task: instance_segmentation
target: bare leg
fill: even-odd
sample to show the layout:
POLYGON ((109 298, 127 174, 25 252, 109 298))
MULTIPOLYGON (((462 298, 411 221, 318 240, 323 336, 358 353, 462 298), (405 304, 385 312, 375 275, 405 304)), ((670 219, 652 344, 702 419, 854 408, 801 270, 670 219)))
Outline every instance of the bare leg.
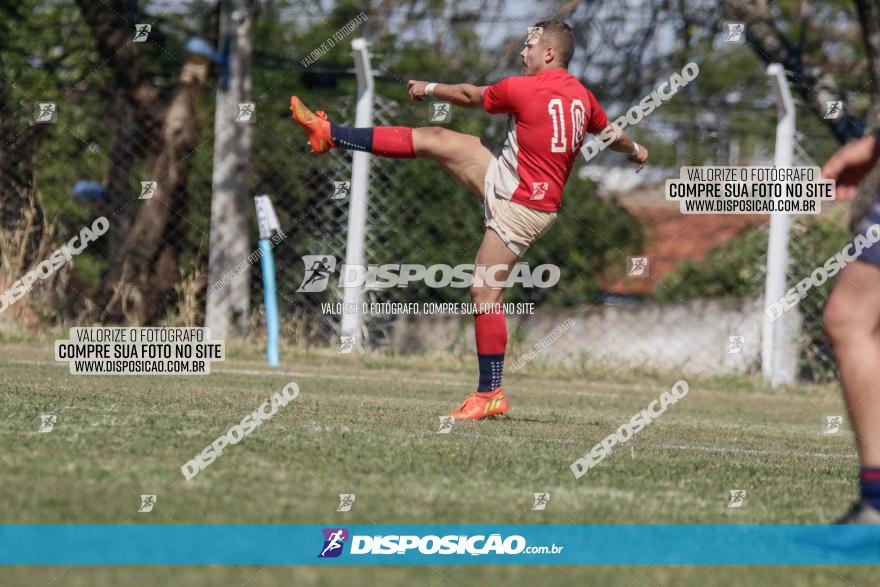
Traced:
MULTIPOLYGON (((494 265, 503 265, 507 267, 499 270, 492 275, 497 282, 504 282, 509 276, 518 257, 504 242, 498 234, 492 229, 487 229, 484 235, 483 240, 475 258, 475 276, 481 267, 485 269, 494 265)), ((491 287, 490 283, 484 281, 482 285, 476 284, 471 287, 471 296, 474 304, 497 304, 503 302, 504 294, 504 288, 491 287)))
POLYGON ((413 129, 413 147, 417 157, 431 159, 439 163, 462 185, 482 200, 485 174, 492 159, 490 151, 484 147, 478 137, 439 127, 420 127, 413 129))
POLYGON ((863 262, 855 262, 845 268, 836 283, 825 310, 823 318, 825 328, 832 342, 839 369, 846 400, 855 432, 862 465, 868 467, 880 467, 880 268, 863 262))

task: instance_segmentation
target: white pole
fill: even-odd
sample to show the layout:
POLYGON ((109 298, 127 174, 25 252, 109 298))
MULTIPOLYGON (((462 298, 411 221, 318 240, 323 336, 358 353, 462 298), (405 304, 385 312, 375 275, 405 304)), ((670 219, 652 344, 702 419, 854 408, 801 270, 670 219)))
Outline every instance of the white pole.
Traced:
MULTIPOLYGON (((799 315, 794 308, 773 322, 764 311, 762 338, 762 371, 764 379, 774 386, 795 381, 797 363, 796 326, 799 322, 799 315)), ((789 215, 781 213, 772 213, 770 223, 764 309, 784 296, 786 289, 786 276, 789 263, 789 235, 791 220, 789 215)), ((777 97, 779 117, 777 128, 774 163, 778 168, 792 165, 795 127, 795 110, 783 66, 774 62, 767 67, 767 74, 771 79, 777 97)))
MULTIPOLYGON (((369 186, 369 171, 371 154, 356 150, 353 155, 345 263, 348 266, 364 266, 364 255, 367 219, 367 209, 369 186)), ((367 43, 364 38, 357 38, 352 41, 357 80, 358 94, 355 123, 356 127, 373 127, 374 82, 367 43)), ((340 333, 344 337, 355 337, 355 346, 362 348, 363 341, 358 340, 361 323, 360 312, 343 312, 340 333)), ((362 297, 362 286, 343 287, 343 307, 350 309, 361 303, 362 297)))

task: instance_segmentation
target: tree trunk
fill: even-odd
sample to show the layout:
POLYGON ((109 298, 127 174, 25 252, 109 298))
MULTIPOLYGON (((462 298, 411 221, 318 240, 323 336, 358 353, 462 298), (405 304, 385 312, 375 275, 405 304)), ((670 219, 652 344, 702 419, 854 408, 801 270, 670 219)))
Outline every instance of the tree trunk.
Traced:
POLYGON ((134 190, 140 187, 131 177, 131 173, 138 135, 134 119, 134 110, 131 104, 120 96, 116 96, 113 112, 113 138, 105 180, 105 186, 107 194, 104 206, 106 216, 113 219, 106 238, 108 257, 112 259, 115 252, 120 250, 131 228, 133 214, 131 205, 134 195, 134 190))
POLYGON ((164 127, 161 135, 163 147, 153 168, 152 178, 158 185, 152 198, 144 200, 139 212, 110 272, 105 278, 103 295, 110 298, 103 309, 111 319, 132 324, 148 324, 160 315, 179 275, 177 259, 187 226, 187 182, 192 156, 197 146, 199 131, 195 109, 196 102, 207 79, 209 65, 186 63, 181 73, 177 90, 165 116, 164 127))
POLYGON ((234 268, 250 255, 252 245, 250 169, 251 124, 233 121, 239 103, 251 101, 250 63, 252 50, 251 27, 251 0, 234 0, 222 4, 220 20, 221 44, 229 43, 229 82, 227 88, 218 87, 215 106, 215 130, 212 191, 209 269, 205 322, 213 337, 225 338, 229 335, 242 336, 247 333, 250 310, 250 268, 235 273, 234 268), (233 276, 228 282, 220 282, 228 274, 233 276))
MULTIPOLYGON (((178 86, 166 110, 158 88, 154 85, 139 54, 141 44, 131 42, 135 34, 134 23, 124 15, 136 12, 136 3, 131 0, 77 0, 102 56, 113 70, 114 88, 132 110, 133 125, 123 118, 119 122, 114 139, 114 146, 122 146, 127 153, 114 153, 107 179, 111 202, 134 198, 134 193, 122 193, 130 184, 130 178, 121 176, 119 170, 130 168, 132 159, 138 157, 154 162, 150 179, 159 183, 152 199, 143 200, 137 216, 126 231, 129 220, 124 213, 119 220, 109 215, 112 233, 120 235, 125 231, 125 239, 117 249, 110 269, 105 276, 99 302, 110 320, 138 324, 149 323, 160 315, 179 275, 177 259, 187 226, 187 182, 192 156, 197 146, 199 131, 194 106, 207 79, 209 64, 186 62, 179 77, 178 86)), ((162 44, 165 38, 154 23, 146 43, 162 44)))
POLYGON ((34 175, 34 162, 38 144, 50 135, 52 124, 38 124, 27 122, 30 126, 20 132, 21 121, 11 106, 9 89, 4 80, 0 79, 0 229, 3 243, 2 262, 5 271, 15 274, 8 276, 14 281, 33 261, 41 247, 45 236, 45 225, 43 212, 35 196, 34 175))

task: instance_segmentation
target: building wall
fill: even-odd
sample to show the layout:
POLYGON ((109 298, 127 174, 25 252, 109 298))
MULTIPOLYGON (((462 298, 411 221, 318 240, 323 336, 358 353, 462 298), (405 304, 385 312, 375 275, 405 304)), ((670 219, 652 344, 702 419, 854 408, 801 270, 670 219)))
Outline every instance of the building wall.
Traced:
MULTIPOLYGON (((678 304, 661 304, 646 302, 623 305, 598 305, 556 310, 541 309, 531 316, 508 316, 509 343, 507 354, 507 368, 514 371, 543 363, 562 363, 574 366, 596 364, 612 367, 635 367, 696 373, 717 373, 754 372, 759 370, 761 325, 763 312, 761 300, 756 297, 726 302, 719 300, 696 300, 678 304), (729 353, 729 336, 743 336, 743 344, 740 353, 729 353)), ((400 317, 393 326, 392 350, 402 354, 442 352, 457 354, 473 353, 474 349, 473 320, 470 316, 422 316, 415 318, 400 317)))

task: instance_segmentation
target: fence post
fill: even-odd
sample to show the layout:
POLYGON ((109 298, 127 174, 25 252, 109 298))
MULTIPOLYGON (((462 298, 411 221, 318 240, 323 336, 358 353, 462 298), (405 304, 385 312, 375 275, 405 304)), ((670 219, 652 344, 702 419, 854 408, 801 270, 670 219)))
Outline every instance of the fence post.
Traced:
POLYGON ((240 114, 239 103, 250 101, 251 15, 251 0, 227 0, 220 3, 220 50, 228 49, 227 67, 228 71, 228 85, 218 84, 215 108, 215 131, 212 188, 208 284, 205 323, 214 338, 225 338, 229 335, 243 336, 247 331, 250 309, 250 269, 235 273, 233 269, 250 255, 251 235, 249 207, 251 124, 249 119, 241 118, 244 122, 236 122, 234 116, 240 114), (213 288, 231 271, 233 276, 223 287, 213 288))
MULTIPOLYGON (((365 245, 369 188, 369 173, 371 154, 356 150, 353 155, 345 260, 345 266, 365 265, 365 245)), ((356 127, 373 127, 374 82, 367 43, 364 38, 356 38, 352 42, 356 72, 358 93, 355 123, 356 127)), ((361 314, 350 310, 362 302, 363 286, 343 287, 343 311, 340 329, 340 337, 354 337, 355 345, 363 349, 363 341, 358 339, 361 326, 361 314)))
MULTIPOLYGON (((795 308, 773 320, 764 311, 762 334, 762 373, 765 380, 775 387, 781 384, 794 382, 797 374, 797 334, 800 316, 795 308)), ((787 281, 787 270, 789 266, 789 237, 791 218, 788 214, 772 213, 770 219, 764 309, 785 295, 787 281)), ((767 74, 770 78, 777 98, 779 118, 777 125, 774 166, 787 167, 792 165, 795 128, 795 111, 784 68, 778 62, 767 66, 767 74)))

